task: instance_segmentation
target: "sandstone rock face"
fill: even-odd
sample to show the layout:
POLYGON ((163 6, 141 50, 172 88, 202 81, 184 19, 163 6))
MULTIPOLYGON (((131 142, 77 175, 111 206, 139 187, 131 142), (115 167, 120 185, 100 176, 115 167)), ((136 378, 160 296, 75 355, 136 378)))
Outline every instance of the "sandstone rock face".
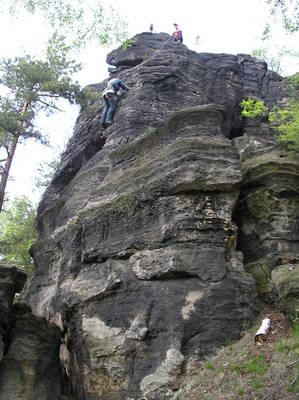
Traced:
POLYGON ((276 303, 289 314, 294 314, 299 308, 298 298, 299 288, 298 279, 294 279, 294 273, 297 269, 299 254, 298 240, 299 236, 299 170, 298 159, 288 156, 284 146, 278 143, 263 129, 257 129, 250 125, 247 130, 249 136, 235 139, 236 144, 240 153, 240 162, 243 179, 241 195, 235 211, 235 218, 238 222, 239 229, 238 242, 238 248, 243 252, 246 269, 256 277, 259 291, 264 298, 276 303), (282 289, 282 280, 284 288, 289 280, 290 294, 288 289, 282 289))
POLYGON ((60 333, 57 327, 49 325, 45 318, 37 318, 31 313, 27 313, 17 318, 12 332, 10 345, 7 353, 4 357, 0 369, 0 395, 2 400, 30 400, 34 399, 49 400, 54 400, 59 399, 62 392, 62 376, 59 359, 60 333))
POLYGON ((34 316, 28 306, 20 304, 13 304, 15 294, 21 291, 26 278, 26 273, 13 266, 0 263, 0 357, 0 400, 56 400, 61 398, 63 377, 59 358, 60 339, 61 333, 57 327, 48 323, 45 318, 34 316))
POLYGON ((1 363, 5 349, 5 342, 9 342, 10 324, 10 316, 12 309, 15 293, 20 293, 24 285, 27 276, 26 273, 18 269, 14 266, 8 265, 0 262, 0 363, 1 363))
MULTIPOLYGON (((198 54, 168 39, 167 34, 141 34, 134 38, 135 44, 124 52, 120 47, 108 55, 107 62, 117 67, 114 73, 125 81, 130 90, 119 98, 113 125, 103 132, 99 125, 99 110, 81 113, 59 167, 39 206, 38 216, 39 238, 34 248, 35 273, 24 296, 35 313, 55 323, 66 336, 61 357, 79 400, 171 399, 177 387, 183 366, 189 359, 201 356, 238 337, 245 326, 251 323, 257 312, 255 281, 244 269, 243 254, 247 263, 260 258, 254 255, 254 241, 246 247, 247 223, 242 217, 238 200, 246 195, 246 187, 257 184, 252 196, 260 196, 260 176, 250 152, 256 140, 241 138, 245 126, 240 116, 239 102, 248 96, 261 98, 269 108, 282 97, 280 77, 268 71, 265 63, 246 55, 198 54), (236 222, 241 224, 239 241, 236 222)), ((267 127, 261 123, 254 128, 257 138, 262 131, 263 150, 267 152, 271 142, 274 153, 278 148, 267 127)), ((252 149, 252 155, 261 164, 259 153, 252 149)), ((295 168, 285 163, 287 174, 295 168)), ((104 83, 93 86, 97 90, 103 89, 104 83)), ((270 245, 279 250, 278 241, 270 245)), ((280 258, 272 253, 271 260, 280 258)), ((272 197, 266 192, 265 199, 272 197)))

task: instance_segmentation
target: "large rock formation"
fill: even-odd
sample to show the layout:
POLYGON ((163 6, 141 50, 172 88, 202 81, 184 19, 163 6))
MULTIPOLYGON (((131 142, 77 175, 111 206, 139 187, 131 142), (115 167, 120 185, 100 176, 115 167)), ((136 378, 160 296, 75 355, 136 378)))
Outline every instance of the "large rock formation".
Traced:
MULTIPOLYGON (((103 132, 99 125, 99 109, 81 113, 59 167, 39 206, 38 215, 39 238, 34 247, 35 273, 24 297, 35 313, 55 323, 64 334, 64 345, 61 357, 78 399, 170 399, 177 388, 179 376, 185 363, 239 337, 244 327, 252 322, 258 312, 254 279, 244 270, 244 264, 268 262, 267 282, 276 267, 296 258, 297 246, 290 216, 298 204, 294 182, 298 168, 295 163, 281 157, 282 147, 278 145, 264 120, 246 128, 240 116, 239 102, 246 97, 261 98, 269 108, 282 99, 281 77, 268 71, 265 63, 246 55, 198 54, 168 39, 166 34, 141 34, 134 38, 135 45, 125 51, 120 48, 108 55, 107 62, 117 68, 113 74, 123 79, 131 89, 120 97, 113 125, 103 132), (285 218, 279 227, 276 222, 280 215, 285 218)), ((100 91, 106 82, 93 87, 100 91)))

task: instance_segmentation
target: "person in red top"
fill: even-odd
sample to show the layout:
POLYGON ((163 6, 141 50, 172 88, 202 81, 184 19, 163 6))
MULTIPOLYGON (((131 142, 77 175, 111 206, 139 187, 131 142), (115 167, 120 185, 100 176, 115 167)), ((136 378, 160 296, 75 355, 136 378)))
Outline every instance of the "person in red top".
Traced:
POLYGON ((175 28, 175 32, 172 35, 173 39, 180 44, 183 42, 182 32, 179 28, 178 24, 176 23, 174 23, 175 28))

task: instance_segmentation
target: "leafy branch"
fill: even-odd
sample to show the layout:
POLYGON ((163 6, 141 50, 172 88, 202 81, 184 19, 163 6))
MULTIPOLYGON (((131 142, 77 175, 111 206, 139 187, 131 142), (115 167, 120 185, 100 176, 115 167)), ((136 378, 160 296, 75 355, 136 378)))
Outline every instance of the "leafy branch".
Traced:
MULTIPOLYGON (((120 16, 116 8, 111 6, 108 8, 104 7, 101 0, 94 0, 90 2, 79 0, 6 0, 7 7, 3 9, 13 15, 18 15, 22 9, 32 14, 39 12, 43 15, 45 21, 52 29, 53 36, 64 37, 63 45, 70 50, 78 50, 85 47, 88 44, 93 41, 101 45, 112 45, 120 42, 128 36, 127 31, 127 23, 120 16)), ((54 45, 51 38, 49 42, 50 47, 54 45)))

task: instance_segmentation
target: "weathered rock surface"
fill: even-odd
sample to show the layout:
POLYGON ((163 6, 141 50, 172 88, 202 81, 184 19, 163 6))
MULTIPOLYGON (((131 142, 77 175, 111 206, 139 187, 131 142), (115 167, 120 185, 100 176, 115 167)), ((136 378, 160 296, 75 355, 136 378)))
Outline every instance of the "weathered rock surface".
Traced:
POLYGON ((30 308, 23 304, 13 304, 15 294, 21 291, 26 278, 26 273, 13 266, 0 263, 0 324, 1 328, 0 343, 0 400, 58 400, 63 390, 63 376, 59 358, 60 340, 61 333, 57 327, 48 323, 44 317, 37 317, 32 314, 30 308))
POLYGON ((293 264, 287 263, 282 265, 281 265, 274 268, 271 274, 271 280, 274 284, 279 303, 282 310, 295 317, 298 313, 299 307, 299 264, 293 264))
POLYGON ((20 293, 24 285, 27 276, 26 273, 18 269, 14 266, 8 265, 0 262, 0 363, 1 363, 5 349, 6 344, 9 340, 10 326, 10 321, 9 321, 15 295, 15 293, 20 293))
MULTIPOLYGON (((238 222, 239 229, 238 240, 238 249, 243 252, 246 269, 254 274, 257 280, 260 293, 268 300, 279 304, 281 308, 291 314, 298 310, 298 279, 293 281, 294 296, 292 302, 288 301, 289 296, 288 291, 281 291, 280 277, 283 270, 290 271, 295 268, 299 258, 299 168, 298 159, 289 156, 284 146, 277 142, 262 130, 254 130, 251 125, 248 130, 248 137, 236 138, 235 142, 240 152, 240 162, 243 179, 241 195, 235 213, 235 218, 238 222)), ((292 274, 289 274, 290 280, 293 280, 292 274)))
MULTIPOLYGON (((284 236, 275 239, 272 221, 260 223, 259 215, 250 215, 246 220, 242 207, 250 207, 250 200, 262 198, 275 204, 279 196, 278 214, 269 211, 272 216, 290 216, 297 206, 293 189, 282 189, 287 181, 294 186, 297 164, 280 157, 280 149, 266 123, 262 121, 252 127, 245 127, 240 115, 239 101, 249 96, 261 98, 269 108, 282 98, 281 77, 268 71, 265 63, 246 55, 198 54, 168 39, 166 34, 141 34, 134 37, 135 45, 125 51, 120 48, 108 55, 107 62, 117 67, 114 73, 125 81, 131 89, 120 97, 113 125, 103 133, 99 126, 99 111, 81 113, 59 167, 39 206, 38 216, 39 238, 34 247, 35 273, 24 296, 35 313, 55 323, 64 332, 65 340, 61 357, 79 400, 171 399, 176 389, 183 366, 190 358, 199 357, 238 337, 244 327, 252 322, 258 312, 254 279, 244 270, 243 255, 246 266, 265 257, 273 267, 282 264, 281 257, 294 257, 297 248, 289 219, 285 220, 284 236), (294 202, 283 201, 283 192, 286 199, 290 193, 294 202), (251 132, 246 138, 242 136, 246 128, 251 132), (273 173, 266 170, 275 164, 273 173)), ((256 214, 269 210, 262 199, 260 208, 253 207, 256 214)), ((93 86, 97 90, 103 89, 104 83, 93 86)))
POLYGON ((30 400, 34 399, 49 400, 55 400, 59 399, 62 392, 62 372, 60 366, 59 354, 60 342, 60 332, 58 328, 53 325, 52 326, 42 317, 35 317, 32 313, 27 313, 16 318, 10 340, 11 340, 7 353, 4 357, 0 369, 0 395, 2 400, 30 400))

